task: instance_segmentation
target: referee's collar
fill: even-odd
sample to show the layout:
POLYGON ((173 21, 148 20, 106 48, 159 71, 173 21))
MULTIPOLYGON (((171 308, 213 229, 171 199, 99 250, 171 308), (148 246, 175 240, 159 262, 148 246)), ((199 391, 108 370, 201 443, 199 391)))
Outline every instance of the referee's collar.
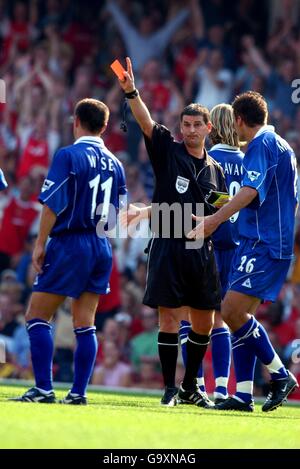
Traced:
POLYGON ((77 139, 74 143, 74 144, 83 143, 97 143, 101 145, 102 146, 104 146, 104 143, 102 138, 96 136, 92 136, 88 135, 87 136, 83 136, 77 139))
MULTIPOLYGON (((213 164, 213 158, 211 158, 206 148, 204 147, 204 156, 205 157, 201 158, 204 162, 204 166, 213 164)), ((194 156, 189 153, 186 146, 185 146, 184 142, 181 142, 181 143, 185 149, 186 153, 189 157, 197 159, 198 158, 194 156)))
POLYGON ((206 148, 204 148, 204 165, 212 165, 214 164, 214 160, 213 159, 209 154, 206 148))

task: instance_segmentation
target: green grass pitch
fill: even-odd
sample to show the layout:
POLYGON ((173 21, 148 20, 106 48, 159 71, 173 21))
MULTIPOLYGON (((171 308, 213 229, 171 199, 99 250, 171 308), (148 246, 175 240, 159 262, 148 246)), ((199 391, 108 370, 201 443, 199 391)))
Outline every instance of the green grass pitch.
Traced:
MULTIPOLYGON (((7 398, 19 395, 24 392, 25 388, 9 386, 0 386, 0 448, 88 448, 135 449, 142 448, 153 449, 240 448, 300 448, 300 406, 284 406, 270 413, 263 413, 260 405, 256 405, 255 412, 248 414, 236 412, 220 412, 202 409, 193 406, 181 405, 174 408, 167 408, 159 406, 159 397, 140 395, 127 395, 114 393, 92 392, 88 394, 89 406, 69 406, 58 404, 51 405, 9 402, 7 398)), ((56 393, 58 398, 63 397, 66 392, 61 390, 56 393)))

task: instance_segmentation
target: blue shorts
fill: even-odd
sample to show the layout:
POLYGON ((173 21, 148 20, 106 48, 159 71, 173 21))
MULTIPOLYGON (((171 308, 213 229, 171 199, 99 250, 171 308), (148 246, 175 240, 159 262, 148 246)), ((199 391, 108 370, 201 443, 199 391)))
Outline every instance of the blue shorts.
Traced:
POLYGON ((236 250, 231 271, 228 290, 232 290, 236 291, 265 300, 274 301, 276 300, 288 273, 291 261, 290 259, 275 259, 270 257, 269 250, 266 245, 259 243, 254 247, 252 239, 242 238, 239 246, 236 250))
POLYGON ((112 266, 112 252, 110 242, 105 238, 100 238, 94 233, 81 234, 65 234, 53 237, 47 246, 45 260, 42 268, 43 273, 37 275, 33 286, 33 291, 40 292, 47 292, 77 298, 84 292, 92 292, 100 294, 104 294, 109 293, 109 282, 112 266))
POLYGON ((224 298, 229 285, 229 278, 232 266, 233 258, 237 248, 222 250, 215 248, 215 256, 220 279, 221 286, 222 290, 222 298, 224 298))

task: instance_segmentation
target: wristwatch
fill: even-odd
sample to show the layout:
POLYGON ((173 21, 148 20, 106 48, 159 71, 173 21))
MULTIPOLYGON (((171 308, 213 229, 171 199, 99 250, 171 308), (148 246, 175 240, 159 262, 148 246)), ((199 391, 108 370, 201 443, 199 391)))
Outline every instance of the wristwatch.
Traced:
POLYGON ((125 91, 125 97, 128 99, 133 99, 139 96, 139 93, 137 89, 134 89, 133 91, 126 93, 125 91))

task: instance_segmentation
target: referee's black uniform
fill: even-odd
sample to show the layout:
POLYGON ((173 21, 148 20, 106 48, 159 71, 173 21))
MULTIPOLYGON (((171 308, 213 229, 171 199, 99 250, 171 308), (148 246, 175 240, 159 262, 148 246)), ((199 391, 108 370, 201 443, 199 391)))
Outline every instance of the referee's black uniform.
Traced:
MULTIPOLYGON (((212 242, 209 238, 205 240, 202 249, 186 249, 186 240, 182 229, 182 238, 175 238, 174 222, 183 224, 183 220, 179 221, 171 218, 170 238, 162 238, 161 226, 158 233, 154 233, 149 246, 146 290, 143 303, 153 308, 162 307, 177 308, 184 305, 203 310, 213 310, 219 306, 221 299, 219 278, 216 266, 212 242)), ((177 203, 181 204, 183 213, 183 204, 190 204, 192 214, 197 203, 205 203, 204 215, 212 214, 214 209, 204 201, 212 190, 227 191, 224 177, 221 167, 205 152, 204 158, 199 159, 189 154, 184 144, 176 142, 167 128, 155 123, 151 139, 144 136, 147 150, 154 170, 156 181, 153 203, 159 204, 166 203, 170 205, 177 203)))

